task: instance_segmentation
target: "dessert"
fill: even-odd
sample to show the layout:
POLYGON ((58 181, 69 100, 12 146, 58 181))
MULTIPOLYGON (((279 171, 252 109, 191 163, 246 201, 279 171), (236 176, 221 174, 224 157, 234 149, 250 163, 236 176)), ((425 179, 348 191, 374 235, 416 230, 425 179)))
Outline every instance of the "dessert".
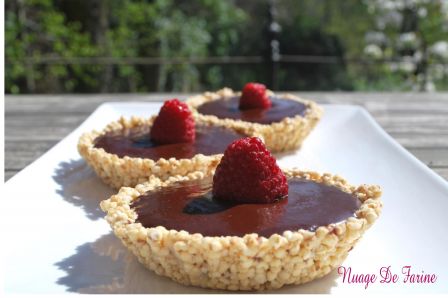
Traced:
POLYGON ((115 195, 101 203, 101 207, 107 214, 106 218, 117 236, 137 257, 140 262, 160 275, 166 276, 182 284, 216 289, 237 290, 261 290, 278 288, 288 284, 301 284, 323 276, 340 265, 361 236, 375 221, 379 215, 382 207, 380 187, 372 185, 352 186, 339 176, 279 168, 270 152, 266 150, 260 140, 255 138, 245 138, 233 142, 226 150, 220 163, 215 171, 191 173, 183 177, 172 177, 164 181, 154 177, 134 188, 124 187, 115 195), (238 181, 238 186, 229 185, 238 181))
POLYGON ((228 144, 237 139, 247 136, 244 126, 235 126, 229 127, 215 121, 199 120, 194 119, 186 104, 175 100, 165 102, 158 116, 149 118, 133 117, 129 119, 121 118, 117 121, 110 123, 104 130, 82 134, 78 144, 78 150, 81 155, 102 179, 107 184, 117 189, 122 186, 133 186, 146 181, 153 175, 163 179, 173 176, 182 175, 197 171, 208 171, 215 168, 228 144))
POLYGON ((320 119, 323 110, 313 101, 303 99, 290 94, 277 95, 267 89, 264 85, 256 83, 248 83, 240 94, 226 87, 214 93, 209 92, 189 98, 186 103, 197 113, 196 118, 203 120, 213 120, 229 126, 236 125, 242 125, 246 127, 247 131, 254 132, 262 136, 269 150, 276 152, 280 152, 298 148, 316 125, 320 119))

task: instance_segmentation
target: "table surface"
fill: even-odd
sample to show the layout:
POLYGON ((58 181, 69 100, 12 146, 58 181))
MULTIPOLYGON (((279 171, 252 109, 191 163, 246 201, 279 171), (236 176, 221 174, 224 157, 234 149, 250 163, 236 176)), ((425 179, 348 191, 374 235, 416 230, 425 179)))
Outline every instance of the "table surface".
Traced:
MULTIPOLYGON (((189 94, 172 94, 154 93, 150 94, 109 94, 87 95, 5 95, 5 181, 43 154, 78 126, 102 103, 110 101, 161 101, 175 97, 182 99, 188 98, 189 94)), ((323 103, 361 105, 367 109, 384 129, 402 145, 424 163, 448 181, 448 93, 357 93, 335 92, 288 92, 323 103)))

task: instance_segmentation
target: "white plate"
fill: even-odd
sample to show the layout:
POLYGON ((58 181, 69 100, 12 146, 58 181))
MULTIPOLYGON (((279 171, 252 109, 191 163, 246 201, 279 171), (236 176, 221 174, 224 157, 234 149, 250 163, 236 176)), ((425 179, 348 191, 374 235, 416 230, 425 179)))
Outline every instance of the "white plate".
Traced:
MULTIPOLYGON (((77 140, 82 132, 103 126, 121 115, 147 115, 156 114, 161 104, 147 103, 109 103, 101 106, 77 129, 40 158, 6 183, 2 203, 2 242, 4 253, 5 289, 7 293, 46 293, 69 292, 98 293, 199 293, 212 291, 179 285, 166 278, 158 276, 142 267, 112 234, 98 207, 99 201, 109 197, 113 192, 101 182, 81 159, 76 149, 77 140)), ((448 292, 448 234, 445 230, 448 226, 448 183, 420 162, 385 133, 365 110, 352 106, 324 105, 325 115, 299 152, 284 155, 278 159, 281 165, 341 174, 353 184, 372 183, 382 185, 384 192, 383 199, 385 206, 379 219, 353 250, 343 265, 352 267, 353 273, 378 275, 381 267, 390 265, 393 272, 399 275, 400 281, 394 284, 381 284, 378 279, 365 290, 365 284, 347 284, 335 271, 323 278, 304 285, 285 287, 276 292, 285 293, 403 292, 448 292), (409 264, 415 273, 432 273, 439 276, 435 284, 415 284, 403 283, 401 268, 409 264)))

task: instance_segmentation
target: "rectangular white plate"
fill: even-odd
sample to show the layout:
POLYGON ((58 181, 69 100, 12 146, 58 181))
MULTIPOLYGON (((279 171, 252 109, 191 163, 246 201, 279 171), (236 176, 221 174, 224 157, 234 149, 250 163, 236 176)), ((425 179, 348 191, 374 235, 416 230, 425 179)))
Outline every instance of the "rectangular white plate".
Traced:
MULTIPOLYGON (((97 205, 114 193, 98 179, 93 172, 81 159, 76 148, 78 138, 82 132, 94 129, 101 129, 105 124, 122 116, 134 115, 147 116, 157 113, 160 103, 104 103, 78 128, 35 162, 8 181, 5 185, 2 203, 2 238, 5 278, 5 289, 7 293, 58 293, 63 292, 106 293, 210 293, 214 291, 182 286, 144 269, 113 235, 97 205)), ((353 184, 380 184, 383 189, 384 210, 380 218, 351 252, 343 266, 352 266, 353 273, 378 275, 381 267, 388 266, 400 276, 400 282, 389 284, 373 283, 365 290, 365 284, 347 284, 335 271, 323 278, 304 285, 285 287, 275 292, 284 293, 406 292, 448 292, 448 232, 448 183, 429 169, 387 135, 364 109, 353 106, 324 105, 325 113, 321 121, 306 141, 300 151, 279 156, 279 164, 286 166, 340 174, 353 184), (432 273, 438 276, 435 284, 411 284, 402 282, 401 268, 409 264, 415 273, 432 273)))

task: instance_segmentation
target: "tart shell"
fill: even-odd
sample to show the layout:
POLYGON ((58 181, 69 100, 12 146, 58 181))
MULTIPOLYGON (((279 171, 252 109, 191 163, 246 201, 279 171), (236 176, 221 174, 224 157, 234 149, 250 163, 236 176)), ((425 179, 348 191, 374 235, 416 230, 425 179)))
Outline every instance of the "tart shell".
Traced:
MULTIPOLYGON (((152 175, 163 180, 173 176, 183 176, 196 171, 203 172, 209 172, 216 168, 223 154, 208 155, 198 154, 188 159, 178 159, 174 158, 153 160, 148 158, 128 157, 129 156, 119 157, 118 155, 109 153, 102 148, 98 148, 94 147, 94 142, 97 137, 111 131, 119 131, 145 125, 151 126, 156 116, 149 118, 134 117, 127 119, 122 117, 117 121, 110 123, 101 131, 94 131, 83 134, 80 138, 78 144, 78 152, 94 170, 99 177, 107 184, 113 188, 118 189, 123 186, 128 186, 132 187, 138 184, 147 181, 152 175)), ((226 125, 222 123, 218 123, 212 119, 202 121, 196 120, 196 124, 205 125, 223 126, 249 136, 256 136, 261 137, 255 133, 247 134, 247 130, 241 125, 233 126, 226 125)))
POLYGON ((286 231, 282 234, 274 234, 268 238, 261 237, 256 234, 248 234, 243 237, 233 236, 211 237, 197 233, 191 234, 185 231, 169 230, 161 226, 150 228, 146 228, 136 221, 137 213, 129 207, 138 196, 159 187, 168 187, 177 181, 203 179, 206 174, 202 172, 192 173, 184 177, 172 177, 164 182, 154 177, 147 182, 134 188, 124 187, 115 195, 101 202, 101 209, 107 213, 106 218, 115 234, 143 265, 160 275, 168 277, 181 284, 214 289, 237 290, 259 290, 276 289, 289 284, 301 284, 322 277, 343 263, 349 252, 365 232, 376 220, 380 214, 382 207, 380 187, 373 185, 350 186, 342 177, 294 170, 283 170, 288 177, 298 177, 334 186, 357 197, 362 204, 352 217, 338 223, 318 227, 315 232, 306 230, 286 231))
MULTIPOLYGON (((255 133, 262 136, 268 149, 273 152, 282 152, 299 148, 305 139, 320 120, 323 112, 322 108, 312 101, 303 99, 291 94, 282 94, 280 97, 300 102, 306 105, 307 109, 304 116, 287 117, 280 121, 269 124, 261 124, 226 118, 222 119, 212 115, 205 115, 198 112, 198 107, 205 103, 228 97, 240 96, 241 92, 235 92, 229 88, 224 88, 215 92, 209 92, 189 98, 186 102, 194 112, 196 118, 203 120, 212 120, 230 127, 243 125, 248 134, 255 133)), ((270 96, 274 95, 273 91, 268 91, 270 96)))

